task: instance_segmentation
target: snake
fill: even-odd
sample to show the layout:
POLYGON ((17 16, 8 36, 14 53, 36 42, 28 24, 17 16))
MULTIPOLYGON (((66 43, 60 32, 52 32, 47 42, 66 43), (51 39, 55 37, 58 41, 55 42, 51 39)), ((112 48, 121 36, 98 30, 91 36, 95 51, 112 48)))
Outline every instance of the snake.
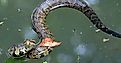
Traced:
MULTIPOLYGON (((54 10, 60 8, 65 8, 63 7, 75 9, 79 11, 85 15, 93 25, 103 32, 115 37, 120 38, 121 38, 121 34, 117 32, 112 30, 105 25, 103 23, 100 18, 99 18, 95 12, 85 1, 75 0, 45 0, 45 1, 37 6, 33 11, 32 16, 31 14, 32 23, 32 27, 34 31, 38 34, 39 38, 45 39, 46 38, 50 38, 55 41, 54 35, 52 33, 48 27, 48 25, 46 23, 46 18, 49 13, 54 10)), ((20 56, 24 57, 23 56, 28 58, 35 59, 47 56, 53 49, 53 47, 45 47, 47 46, 43 47, 45 46, 40 47, 40 46, 38 47, 37 45, 35 48, 35 43, 29 47, 25 47, 29 45, 25 44, 28 41, 29 41, 30 45, 32 43, 30 42, 34 43, 31 40, 27 40, 26 42, 25 40, 24 44, 23 42, 21 46, 16 45, 16 46, 10 48, 9 50, 9 54, 10 54, 15 57, 22 57, 20 56), (16 49, 19 49, 19 53, 14 53, 18 50, 16 49), (23 50, 20 49, 25 49, 23 50), (21 51, 21 55, 20 53, 21 51), (21 48, 22 47, 24 48, 21 48)))

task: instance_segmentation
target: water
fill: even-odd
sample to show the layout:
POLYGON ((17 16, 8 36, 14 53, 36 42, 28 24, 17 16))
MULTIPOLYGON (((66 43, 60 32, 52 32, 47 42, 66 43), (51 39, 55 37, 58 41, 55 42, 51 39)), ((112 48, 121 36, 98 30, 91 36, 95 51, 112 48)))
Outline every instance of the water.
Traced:
MULTIPOLYGON (((37 35, 31 28, 31 21, 30 17, 33 10, 36 6, 44 0, 19 0, 0 0, 0 22, 4 22, 1 24, 0 25, 0 63, 5 63, 5 61, 7 61, 6 63, 41 63, 46 60, 49 63, 79 63, 77 62, 86 63, 121 63, 121 47, 120 49, 121 40, 114 37, 112 37, 102 32, 97 32, 96 34, 95 30, 97 30, 89 21, 83 14, 73 9, 65 8, 58 9, 50 13, 47 17, 47 22, 51 31, 52 31, 55 36, 56 39, 61 41, 63 42, 61 46, 54 49, 54 51, 48 56, 47 57, 36 60, 28 60, 16 59, 8 58, 7 53, 7 49, 14 44, 20 43, 23 42, 24 39, 34 39, 39 40, 37 39, 37 35), (105 38, 109 38, 110 40, 106 42, 103 42, 104 37, 105 38)), ((94 9, 105 25, 116 31, 121 32, 121 24, 120 20, 121 14, 121 1, 119 0, 86 0, 90 6, 94 9)))

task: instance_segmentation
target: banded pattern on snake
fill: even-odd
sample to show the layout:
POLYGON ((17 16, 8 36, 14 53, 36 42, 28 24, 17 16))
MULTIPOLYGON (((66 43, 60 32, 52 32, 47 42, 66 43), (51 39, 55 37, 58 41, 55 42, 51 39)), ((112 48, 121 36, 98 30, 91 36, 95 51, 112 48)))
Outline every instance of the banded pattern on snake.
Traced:
MULTIPOLYGON (((121 34, 120 34, 116 32, 111 30, 104 25, 98 17, 92 8, 87 5, 86 2, 77 0, 46 0, 46 1, 36 7, 33 12, 31 17, 32 21, 32 25, 35 32, 38 34, 39 38, 40 38, 44 39, 41 41, 46 41, 46 39, 48 39, 53 42, 55 42, 54 36, 53 35, 48 28, 45 19, 46 21, 46 18, 49 13, 50 12, 54 10, 55 9, 61 8, 64 7, 75 9, 81 12, 86 16, 88 17, 88 18, 93 24, 95 26, 99 29, 106 33, 115 37, 121 38, 121 34)), ((40 45, 42 46, 35 45, 37 46, 33 45, 35 46, 32 45, 32 49, 31 47, 22 47, 25 49, 24 52, 23 51, 22 49, 21 51, 21 48, 17 46, 14 46, 14 48, 10 48, 9 51, 10 55, 16 56, 14 55, 16 55, 15 51, 16 51, 18 47, 19 49, 19 51, 22 52, 24 53, 22 54, 26 56, 24 57, 33 58, 38 58, 43 57, 48 55, 52 50, 54 46, 56 46, 60 45, 59 43, 58 45, 54 45, 52 48, 52 46, 47 46, 43 45, 45 46, 40 45)), ((25 46, 28 44, 25 44, 27 41, 21 46, 25 46)), ((21 53, 17 53, 18 55, 21 53)), ((30 39, 29 42, 31 43, 30 39)))
POLYGON ((51 36, 52 35, 48 28, 46 24, 46 20, 45 22, 46 17, 50 11, 51 11, 58 8, 62 7, 66 7, 75 9, 82 12, 84 15, 85 13, 85 17, 86 15, 93 24, 95 26, 99 29, 106 33, 116 37, 121 38, 121 34, 120 34, 116 32, 111 30, 104 25, 93 10, 93 9, 86 4, 87 3, 83 1, 81 2, 78 0, 47 0, 40 5, 36 7, 32 14, 32 22, 34 30, 38 33, 38 35, 42 36, 43 37, 51 36))

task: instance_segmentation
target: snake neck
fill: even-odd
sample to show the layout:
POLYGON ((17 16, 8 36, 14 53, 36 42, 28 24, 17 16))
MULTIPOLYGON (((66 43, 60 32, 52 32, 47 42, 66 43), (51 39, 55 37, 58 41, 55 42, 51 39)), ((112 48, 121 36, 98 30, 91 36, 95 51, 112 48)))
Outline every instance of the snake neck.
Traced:
POLYGON ((50 12, 55 9, 59 8, 64 7, 72 8, 82 12, 84 14, 86 14, 84 15, 88 17, 88 18, 93 24, 95 26, 99 29, 106 33, 116 37, 121 38, 121 34, 120 34, 116 32, 111 30, 104 25, 98 17, 91 7, 89 7, 86 3, 82 1, 82 2, 78 0, 46 0, 46 1, 41 4, 42 5, 37 6, 33 12, 31 17, 32 19, 32 23, 34 31, 37 32, 38 35, 43 38, 48 37, 53 37, 53 35, 48 28, 45 20, 47 16, 49 13, 50 12))

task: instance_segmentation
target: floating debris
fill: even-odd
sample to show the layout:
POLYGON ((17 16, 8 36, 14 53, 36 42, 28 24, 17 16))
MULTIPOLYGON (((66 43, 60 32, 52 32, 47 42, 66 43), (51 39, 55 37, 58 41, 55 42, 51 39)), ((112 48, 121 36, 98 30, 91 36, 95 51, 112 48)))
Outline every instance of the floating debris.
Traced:
POLYGON ((80 56, 78 54, 77 58, 78 62, 80 60, 80 56))
POLYGON ((96 27, 96 25, 94 25, 92 26, 96 27))
POLYGON ((49 63, 46 61, 42 62, 45 63, 49 63))
POLYGON ((80 32, 81 35, 84 33, 80 32))
POLYGON ((92 26, 90 26, 88 27, 92 28, 92 26))
POLYGON ((80 55, 78 55, 77 58, 77 63, 81 63, 80 60, 80 55))
POLYGON ((98 29, 94 31, 99 32, 100 32, 100 29, 98 29))
POLYGON ((5 30, 9 30, 9 28, 8 28, 5 30))
POLYGON ((104 38, 103 41, 104 43, 109 41, 111 39, 107 38, 104 38))
POLYGON ((20 14, 21 10, 20 8, 16 10, 18 11, 16 12, 19 12, 20 14))
POLYGON ((77 30, 73 29, 72 32, 75 32, 77 30))
POLYGON ((19 29, 18 28, 18 32, 21 32, 23 30, 19 29))
POLYGON ((1 25, 5 23, 1 21, 0 24, 1 25))

